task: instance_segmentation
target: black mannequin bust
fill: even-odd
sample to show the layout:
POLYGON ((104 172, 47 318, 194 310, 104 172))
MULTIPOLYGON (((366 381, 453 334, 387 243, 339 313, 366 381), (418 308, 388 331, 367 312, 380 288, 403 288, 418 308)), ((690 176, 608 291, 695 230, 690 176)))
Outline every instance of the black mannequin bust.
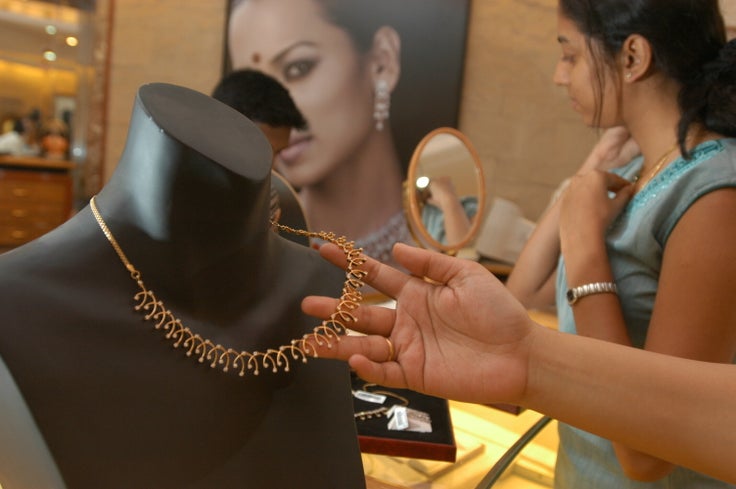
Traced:
MULTIPOLYGON (((20 389, 69 489, 358 488, 365 486, 353 416, 349 373, 345 365, 325 359, 293 364, 289 372, 238 375, 200 363, 176 348, 132 307, 138 289, 87 207, 54 231, 0 257, 0 353, 20 389)), ((279 236, 269 225, 271 154, 269 143, 255 125, 231 108, 195 91, 167 84, 143 85, 136 98, 125 150, 112 177, 95 199, 99 211, 132 264, 140 271, 144 282, 187 327, 204 337, 234 349, 254 351, 282 345, 311 331, 319 322, 300 311, 301 298, 312 293, 339 297, 345 273, 322 260, 315 251, 279 236)))

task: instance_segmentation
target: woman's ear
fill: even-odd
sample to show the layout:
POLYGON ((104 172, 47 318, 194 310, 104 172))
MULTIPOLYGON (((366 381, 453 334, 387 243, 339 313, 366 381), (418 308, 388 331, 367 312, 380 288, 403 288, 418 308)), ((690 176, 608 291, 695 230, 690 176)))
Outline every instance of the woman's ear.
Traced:
POLYGON ((631 82, 643 79, 651 73, 653 59, 651 46, 648 40, 642 36, 637 34, 631 34, 624 42, 621 51, 621 58, 623 77, 624 82, 631 82))
POLYGON ((381 80, 387 84, 389 92, 393 91, 399 81, 401 69, 401 39, 397 31, 393 28, 389 26, 383 26, 374 33, 373 43, 370 56, 371 56, 370 69, 374 84, 381 80))

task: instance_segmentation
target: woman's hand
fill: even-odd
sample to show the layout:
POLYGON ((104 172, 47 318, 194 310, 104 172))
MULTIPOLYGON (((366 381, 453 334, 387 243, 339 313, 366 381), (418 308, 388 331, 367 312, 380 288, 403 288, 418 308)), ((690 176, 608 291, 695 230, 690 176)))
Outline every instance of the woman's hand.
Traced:
POLYGON ((614 127, 605 130, 582 165, 578 173, 583 174, 589 171, 596 170, 609 170, 613 168, 619 167, 627 163, 640 153, 639 145, 631 137, 627 129, 623 127, 614 127))
MULTIPOLYGON (((469 402, 514 402, 522 397, 527 383, 527 358, 533 324, 523 308, 497 279, 480 264, 401 244, 394 246, 394 256, 397 262, 409 271, 409 275, 369 258, 361 268, 367 271, 366 283, 398 301, 395 309, 376 306, 361 306, 355 312, 357 322, 348 326, 368 336, 344 336, 329 347, 318 347, 319 356, 347 360, 361 378, 387 386, 405 388, 469 402), (391 348, 386 338, 393 344, 394 354, 390 360, 391 348)), ((337 300, 321 297, 306 297, 302 306, 305 313, 324 318, 335 310, 337 300)), ((344 267, 344 255, 335 245, 324 245, 320 250, 321 254, 333 263, 344 267)))
POLYGON ((432 178, 429 185, 429 190, 430 194, 428 202, 444 210, 452 205, 459 205, 459 199, 455 190, 455 188, 451 178, 449 175, 444 175, 438 177, 432 178))
POLYGON ((584 246, 586 242, 603 240, 606 231, 613 221, 621 212, 634 193, 634 187, 628 180, 607 171, 592 170, 586 173, 575 175, 571 180, 569 185, 562 198, 560 220, 560 236, 564 255, 566 241, 571 244, 584 246))

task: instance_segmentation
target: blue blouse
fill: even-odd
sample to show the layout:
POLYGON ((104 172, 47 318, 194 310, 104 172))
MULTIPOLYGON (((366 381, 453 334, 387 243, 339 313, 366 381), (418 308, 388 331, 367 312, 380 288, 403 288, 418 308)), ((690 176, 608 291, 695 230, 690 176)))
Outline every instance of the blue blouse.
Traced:
MULTIPOLYGON (((663 254, 668 238, 680 219, 694 202, 707 193, 726 187, 736 187, 736 138, 704 142, 693 150, 690 161, 681 157, 669 165, 650 181, 648 185, 635 195, 608 231, 606 242, 612 271, 616 283, 628 334, 634 346, 643 348, 656 295, 663 254)), ((582 488, 610 489, 719 488, 736 487, 682 467, 677 468, 667 476, 655 482, 645 483, 630 480, 623 473, 608 440, 560 423, 559 427, 560 441, 554 486, 567 489, 582 488)), ((559 260, 556 290, 559 329, 571 334, 577 332, 572 311, 566 299, 567 284, 563 257, 559 260)), ((638 157, 627 165, 615 171, 630 180, 640 173, 644 159, 638 157)))

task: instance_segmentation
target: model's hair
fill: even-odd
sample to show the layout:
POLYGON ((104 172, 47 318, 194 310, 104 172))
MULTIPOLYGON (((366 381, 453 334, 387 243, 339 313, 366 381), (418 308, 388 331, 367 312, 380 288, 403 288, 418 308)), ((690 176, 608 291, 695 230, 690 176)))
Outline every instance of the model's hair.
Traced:
POLYGON ((357 49, 361 52, 366 52, 371 49, 375 33, 382 27, 397 22, 403 14, 401 10, 396 8, 395 0, 313 0, 321 6, 328 21, 344 30, 351 38, 357 49))
MULTIPOLYGON (((322 8, 325 19, 330 23, 344 30, 351 39, 357 50, 362 53, 368 52, 372 46, 374 36, 377 30, 386 25, 392 25, 402 14, 402 9, 396 8, 396 3, 404 0, 311 0, 322 8)), ((243 3, 249 0, 230 0, 230 13, 243 3)))
POLYGON ((303 116, 296 106, 287 89, 275 79, 259 71, 248 69, 243 69, 231 72, 220 80, 213 92, 212 97, 235 109, 253 121, 267 124, 271 126, 283 126, 304 129, 307 124, 303 116))
POLYGON ((560 0, 559 6, 561 14, 572 21, 586 38, 592 55, 596 61, 598 78, 597 94, 599 99, 596 115, 599 122, 603 85, 603 71, 614 67, 624 42, 630 35, 638 34, 646 38, 652 47, 654 67, 681 85, 679 100, 681 118, 678 127, 678 139, 683 154, 687 155, 684 140, 692 123, 701 123, 709 130, 729 136, 736 136, 736 41, 726 42, 726 30, 717 0, 560 0))

